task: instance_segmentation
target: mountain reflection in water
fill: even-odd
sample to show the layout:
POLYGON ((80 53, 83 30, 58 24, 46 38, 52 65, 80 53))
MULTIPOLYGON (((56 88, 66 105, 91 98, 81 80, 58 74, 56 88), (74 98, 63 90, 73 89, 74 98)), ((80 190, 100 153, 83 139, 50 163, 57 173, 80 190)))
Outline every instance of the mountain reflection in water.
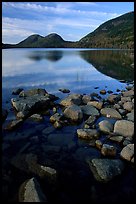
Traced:
POLYGON ((83 50, 79 51, 81 57, 88 62, 94 66, 97 70, 106 75, 116 79, 118 80, 133 81, 134 79, 134 67, 133 69, 134 61, 134 55, 133 51, 125 50, 90 50, 82 51, 83 50))

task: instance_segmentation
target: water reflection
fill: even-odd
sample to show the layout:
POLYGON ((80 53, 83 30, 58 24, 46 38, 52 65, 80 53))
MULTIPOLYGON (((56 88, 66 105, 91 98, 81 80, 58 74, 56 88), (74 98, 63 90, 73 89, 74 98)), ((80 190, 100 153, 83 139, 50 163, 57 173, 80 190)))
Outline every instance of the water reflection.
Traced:
POLYGON ((32 51, 27 57, 32 60, 37 61, 41 61, 39 60, 45 59, 50 61, 55 62, 59 60, 63 57, 63 52, 59 50, 54 50, 50 51, 32 51))
POLYGON ((124 50, 90 50, 82 51, 83 50, 79 51, 81 57, 94 66, 97 70, 106 75, 119 80, 123 80, 130 81, 134 80, 134 71, 133 67, 134 61, 134 55, 132 51, 124 50))

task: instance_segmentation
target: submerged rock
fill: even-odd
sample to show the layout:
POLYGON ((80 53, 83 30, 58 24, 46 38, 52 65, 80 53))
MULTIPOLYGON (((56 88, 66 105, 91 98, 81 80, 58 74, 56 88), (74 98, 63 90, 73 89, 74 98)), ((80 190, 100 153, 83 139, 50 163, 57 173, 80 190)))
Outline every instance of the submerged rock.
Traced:
POLYGON ((115 177, 121 174, 124 169, 124 164, 121 160, 117 159, 100 159, 95 158, 90 161, 88 161, 90 168, 96 180, 100 182, 105 183, 111 180, 115 177))
POLYGON ((20 126, 21 124, 22 126, 23 120, 21 119, 17 119, 19 120, 13 120, 7 124, 7 126, 3 129, 10 131, 14 130, 20 126))
POLYGON ((90 140, 94 139, 98 139, 99 137, 99 132, 95 129, 77 129, 77 134, 79 138, 90 140))

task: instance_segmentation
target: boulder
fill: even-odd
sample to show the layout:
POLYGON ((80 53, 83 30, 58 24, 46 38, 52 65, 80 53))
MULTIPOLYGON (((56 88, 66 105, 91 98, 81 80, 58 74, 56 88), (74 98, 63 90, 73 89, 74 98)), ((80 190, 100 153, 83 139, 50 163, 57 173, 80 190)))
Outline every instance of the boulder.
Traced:
POLYGON ((80 105, 82 102, 82 95, 80 94, 72 94, 70 95, 61 101, 60 104, 61 105, 66 107, 74 104, 76 105, 80 105))
POLYGON ((134 134, 134 123, 132 121, 122 120, 117 120, 114 125, 114 133, 121 135, 125 137, 132 137, 134 134))
POLYGON ((20 92, 19 96, 22 97, 26 97, 33 96, 38 94, 39 95, 43 95, 47 94, 47 91, 45 89, 41 89, 37 88, 39 89, 32 89, 24 91, 24 90, 20 92))
POLYGON ((13 89, 12 95, 19 95, 22 90, 23 92, 23 88, 18 88, 14 90, 13 89))
POLYGON ((43 120, 43 116, 39 114, 34 114, 30 116, 30 120, 31 119, 35 121, 42 122, 43 120))
POLYGON ((64 110, 64 116, 69 119, 75 122, 81 122, 83 118, 83 114, 81 108, 79 106, 75 105, 72 105, 68 107, 64 110))
POLYGON ((131 97, 127 97, 121 96, 121 102, 123 103, 127 102, 131 102, 131 97))
POLYGON ((47 202, 47 198, 46 197, 43 193, 39 183, 38 183, 37 179, 33 177, 34 178, 29 179, 23 183, 20 187, 19 192, 19 202, 45 202, 45 203, 47 202))
POLYGON ((59 113, 56 113, 50 117, 50 121, 51 123, 55 123, 57 121, 58 123, 61 119, 63 115, 59 113))
POLYGON ((122 118, 118 111, 112 108, 102 108, 100 112, 103 116, 109 117, 117 119, 121 119, 122 118))
POLYGON ((82 100, 83 104, 87 104, 88 102, 92 100, 92 97, 88 95, 84 95, 82 98, 82 100))
POLYGON ((112 136, 109 138, 111 141, 118 142, 119 143, 123 141, 124 137, 122 136, 112 136))
POLYGON ((101 140, 96 140, 95 143, 96 147, 101 150, 103 144, 101 140))
POLYGON ((134 95, 134 90, 130 89, 132 90, 122 92, 123 96, 126 97, 133 97, 134 95))
POLYGON ((90 140, 94 139, 98 139, 99 137, 99 132, 95 129, 77 129, 77 134, 79 138, 84 139, 90 140))
POLYGON ((69 89, 61 88, 58 90, 61 91, 63 93, 69 93, 71 91, 69 89))
POLYGON ((100 130, 101 131, 105 133, 109 133, 113 131, 113 124, 110 122, 106 120, 104 120, 100 122, 99 123, 98 125, 100 130))
POLYGON ((83 114, 87 115, 88 116, 98 116, 101 114, 99 112, 94 106, 90 105, 85 105, 81 107, 83 114))
POLYGON ((85 122, 85 124, 90 125, 88 126, 92 126, 95 122, 97 118, 96 116, 93 115, 89 116, 89 117, 85 122))
POLYGON ((101 102, 97 101, 91 101, 87 103, 87 105, 91 105, 100 110, 102 108, 103 104, 103 102, 99 101, 101 102))
POLYGON ((100 94, 104 94, 102 95, 106 94, 106 90, 100 90, 100 94))
POLYGON ((128 161, 132 161, 130 160, 133 158, 134 154, 134 144, 129 144, 123 148, 120 154, 121 158, 122 158, 128 161))
POLYGON ((50 106, 50 99, 48 97, 41 95, 36 95, 29 97, 25 98, 13 99, 12 97, 11 101, 12 105, 15 109, 18 112, 22 112, 22 117, 28 117, 33 114, 37 112, 38 111, 45 109, 48 109, 50 106))
POLYGON ((101 149, 101 154, 105 156, 116 156, 116 148, 114 146, 106 144, 103 144, 102 148, 101 149))
POLYGON ((127 120, 134 122, 134 111, 133 109, 130 113, 127 113, 126 117, 127 115, 127 120))
POLYGON ((23 121, 22 119, 16 119, 18 120, 13 120, 7 124, 7 126, 3 129, 10 131, 15 130, 17 128, 22 125, 23 121))
POLYGON ((120 98, 119 95, 115 94, 110 94, 107 99, 110 103, 114 103, 118 101, 119 101, 120 98))
POLYGON ((134 107, 134 104, 131 102, 126 102, 123 104, 123 108, 129 112, 131 112, 134 107))
POLYGON ((95 158, 90 161, 88 161, 90 168, 93 174, 95 179, 100 182, 105 183, 109 182, 111 180, 115 177, 121 174, 124 169, 124 164, 121 160, 117 159, 100 159, 95 158))

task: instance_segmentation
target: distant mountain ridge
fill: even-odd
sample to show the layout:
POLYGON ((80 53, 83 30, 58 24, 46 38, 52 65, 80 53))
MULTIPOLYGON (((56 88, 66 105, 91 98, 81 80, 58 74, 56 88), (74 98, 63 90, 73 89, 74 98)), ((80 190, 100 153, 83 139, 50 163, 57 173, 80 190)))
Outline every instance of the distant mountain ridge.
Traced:
POLYGON ((130 12, 110 20, 102 24, 96 29, 92 32, 87 35, 76 42, 66 41, 59 35, 55 33, 52 33, 44 37, 37 34, 32 35, 17 44, 3 44, 2 42, 2 48, 122 48, 133 49, 134 47, 134 12, 130 12))

